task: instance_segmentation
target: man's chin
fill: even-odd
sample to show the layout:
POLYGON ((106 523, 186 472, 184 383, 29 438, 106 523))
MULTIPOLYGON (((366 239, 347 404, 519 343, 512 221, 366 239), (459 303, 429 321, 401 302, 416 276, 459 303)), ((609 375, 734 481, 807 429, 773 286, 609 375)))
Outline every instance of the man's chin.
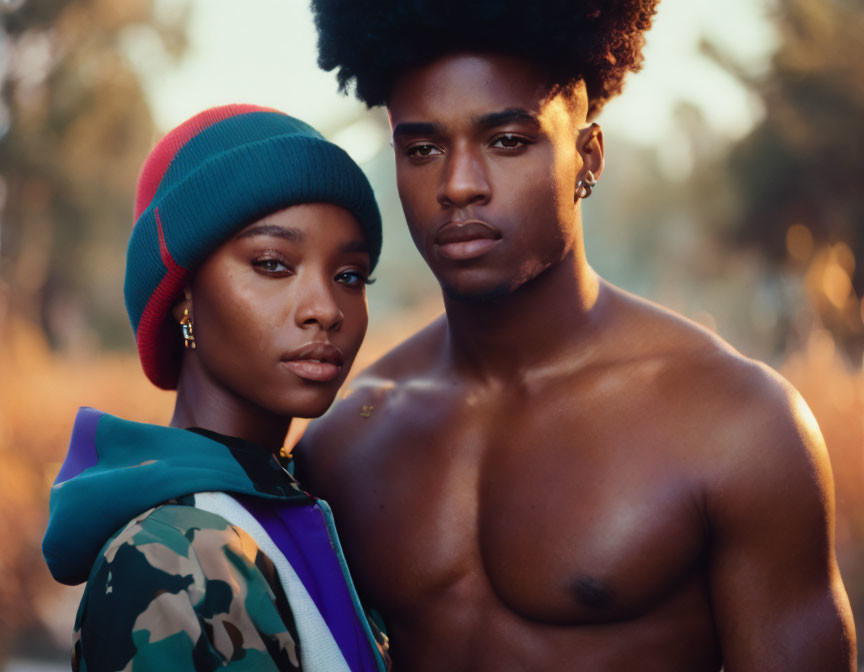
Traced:
POLYGON ((443 282, 439 282, 443 293, 448 300, 461 303, 493 303, 502 299, 510 295, 514 289, 507 284, 481 285, 453 285, 443 282))
POLYGON ((458 273, 449 273, 436 274, 438 282, 446 299, 456 302, 475 303, 495 303, 513 295, 523 288, 527 287, 542 276, 561 259, 557 258, 553 261, 543 261, 536 259, 522 263, 518 272, 501 268, 493 269, 463 269, 458 273))

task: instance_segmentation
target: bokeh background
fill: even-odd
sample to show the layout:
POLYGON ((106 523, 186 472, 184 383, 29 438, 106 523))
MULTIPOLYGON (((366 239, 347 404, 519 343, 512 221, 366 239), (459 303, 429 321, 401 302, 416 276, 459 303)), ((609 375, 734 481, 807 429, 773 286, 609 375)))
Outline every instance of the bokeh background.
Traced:
MULTIPOLYGON (((163 423, 170 418, 173 396, 150 387, 140 370, 122 300, 122 279, 137 170, 159 135, 206 106, 238 101, 274 106, 309 121, 359 160, 374 184, 385 218, 385 245, 377 282, 370 290, 371 328, 357 367, 363 366, 433 318, 441 309, 437 287, 410 242, 396 194, 386 116, 337 93, 334 76, 317 70, 313 22, 305 0, 123 0, 0 0, 0 517, 0 666, 10 670, 63 670, 80 589, 53 585, 39 551, 47 517, 47 493, 65 453, 76 407, 88 404, 128 418, 163 423)), ((722 3, 663 0, 646 48, 646 66, 602 115, 608 158, 603 180, 584 207, 589 258, 602 275, 624 288, 668 306, 713 329, 746 355, 765 360, 795 384, 811 406, 828 441, 837 489, 837 546, 842 570, 860 628, 864 619, 864 181, 864 6, 857 0, 727 0, 722 3)))

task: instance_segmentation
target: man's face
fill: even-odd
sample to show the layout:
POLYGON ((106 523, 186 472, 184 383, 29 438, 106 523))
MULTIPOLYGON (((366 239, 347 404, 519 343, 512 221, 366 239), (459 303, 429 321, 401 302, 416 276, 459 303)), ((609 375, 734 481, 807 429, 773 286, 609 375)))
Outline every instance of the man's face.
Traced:
POLYGON ((489 299, 510 293, 568 255, 576 238, 574 191, 581 159, 576 149, 579 127, 584 121, 584 108, 562 94, 551 97, 544 73, 531 63, 514 57, 484 54, 453 54, 402 74, 394 84, 388 107, 393 133, 399 193, 413 240, 449 298, 489 299))

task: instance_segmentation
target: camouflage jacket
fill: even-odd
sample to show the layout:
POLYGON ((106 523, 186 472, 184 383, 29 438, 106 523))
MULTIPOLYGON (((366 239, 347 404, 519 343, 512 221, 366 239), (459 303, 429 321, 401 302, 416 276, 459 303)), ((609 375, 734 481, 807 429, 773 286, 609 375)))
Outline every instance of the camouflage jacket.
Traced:
POLYGON ((307 672, 383 672, 387 669, 386 638, 367 618, 352 583, 328 505, 302 491, 292 476, 267 453, 248 443, 201 430, 197 432, 132 423, 85 408, 78 416, 69 453, 51 493, 51 518, 42 549, 54 577, 66 583, 88 582, 76 618, 73 640, 74 671, 303 670, 307 672))
POLYGON ((219 669, 300 670, 297 632, 292 613, 273 564, 246 532, 214 514, 177 502, 148 510, 131 521, 109 541, 95 564, 76 620, 73 641, 73 670, 214 670, 219 669), (98 655, 98 662, 88 667, 83 645, 98 655))

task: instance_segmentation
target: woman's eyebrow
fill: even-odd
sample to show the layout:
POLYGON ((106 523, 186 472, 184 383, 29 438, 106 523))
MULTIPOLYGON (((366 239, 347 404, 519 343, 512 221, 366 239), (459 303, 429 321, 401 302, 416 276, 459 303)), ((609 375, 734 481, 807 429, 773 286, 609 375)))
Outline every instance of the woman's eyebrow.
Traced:
POLYGON ((369 253, 369 248, 366 242, 361 240, 355 240, 347 243, 341 247, 341 253, 351 253, 358 252, 369 253))
POLYGON ((270 236, 282 238, 294 242, 302 242, 306 235, 301 231, 297 229, 284 227, 273 224, 262 224, 246 229, 235 237, 238 239, 255 236, 270 236))

